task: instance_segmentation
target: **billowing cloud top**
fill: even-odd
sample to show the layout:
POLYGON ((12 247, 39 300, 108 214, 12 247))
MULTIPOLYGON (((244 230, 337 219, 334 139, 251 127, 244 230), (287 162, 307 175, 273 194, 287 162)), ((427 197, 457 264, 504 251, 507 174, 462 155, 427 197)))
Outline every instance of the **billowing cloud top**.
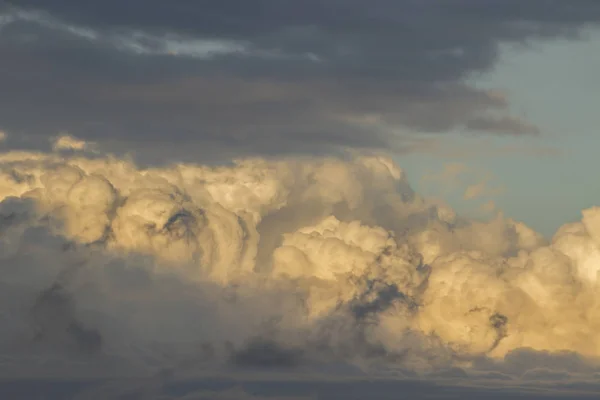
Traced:
POLYGON ((173 4, 155 0, 103 1, 53 0, 21 0, 4 2, 0 10, 0 57, 2 61, 0 104, 0 128, 21 135, 39 135, 66 130, 92 142, 101 141, 115 149, 125 149, 157 159, 199 155, 218 157, 246 154, 337 152, 342 147, 404 151, 428 145, 402 132, 443 132, 456 128, 490 133, 520 135, 537 133, 537 127, 509 113, 507 100, 500 92, 472 87, 465 80, 494 66, 500 44, 577 35, 580 30, 600 21, 600 5, 596 0, 564 1, 542 0, 443 1, 381 0, 295 0, 214 0, 173 4))
MULTIPOLYGON (((3 377, 71 378, 154 377, 164 385, 183 376, 278 370, 298 375, 325 369, 333 376, 413 378, 470 383, 507 390, 523 385, 541 391, 548 380, 574 389, 587 388, 596 378, 600 343, 597 336, 599 304, 600 208, 585 209, 581 222, 563 226, 549 242, 520 222, 499 215, 487 222, 465 220, 446 207, 429 202, 412 191, 402 170, 388 158, 365 156, 262 159, 244 159, 224 168, 187 164, 145 169, 115 156, 77 152, 65 153, 59 147, 52 153, 7 152, 0 156, 0 284, 2 288, 0 346, 3 377)), ((153 385, 145 390, 167 390, 153 385)))

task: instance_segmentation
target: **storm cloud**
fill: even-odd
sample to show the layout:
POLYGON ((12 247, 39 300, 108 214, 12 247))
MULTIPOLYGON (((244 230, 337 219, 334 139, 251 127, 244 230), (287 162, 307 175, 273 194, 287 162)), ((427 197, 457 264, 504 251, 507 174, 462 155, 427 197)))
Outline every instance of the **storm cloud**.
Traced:
POLYGON ((335 153, 348 148, 372 150, 415 151, 427 145, 417 133, 440 133, 458 129, 483 134, 537 135, 539 128, 510 113, 508 99, 494 88, 477 88, 467 83, 470 77, 493 69, 502 43, 522 44, 561 37, 576 39, 582 30, 600 21, 600 5, 595 1, 579 1, 576 5, 562 1, 439 1, 379 0, 368 2, 355 0, 259 1, 226 0, 168 3, 160 1, 51 1, 22 0, 4 3, 0 20, 0 127, 21 146, 40 147, 40 139, 66 131, 86 140, 100 142, 110 150, 131 151, 159 160, 196 157, 223 159, 248 154, 335 153))

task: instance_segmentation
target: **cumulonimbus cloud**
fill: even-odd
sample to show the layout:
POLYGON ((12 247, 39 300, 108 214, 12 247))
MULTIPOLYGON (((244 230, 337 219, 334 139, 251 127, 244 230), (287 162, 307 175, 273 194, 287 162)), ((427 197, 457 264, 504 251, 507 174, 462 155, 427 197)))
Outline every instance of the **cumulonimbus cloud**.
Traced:
POLYGON ((41 357, 54 365, 51 374, 116 374, 172 368, 176 370, 201 370, 205 368, 293 368, 335 362, 354 364, 366 370, 395 367, 421 374, 458 368, 475 373, 511 374, 502 367, 527 349, 545 354, 573 354, 592 360, 600 355, 597 327, 600 244, 600 208, 585 209, 581 222, 564 225, 549 242, 524 224, 499 215, 488 222, 465 220, 446 207, 429 202, 412 191, 402 170, 386 157, 247 159, 222 167, 183 164, 146 169, 110 155, 89 157, 83 154, 6 152, 0 156, 1 279, 2 291, 0 349, 10 362, 2 366, 16 375, 49 374, 44 367, 30 361, 41 357))

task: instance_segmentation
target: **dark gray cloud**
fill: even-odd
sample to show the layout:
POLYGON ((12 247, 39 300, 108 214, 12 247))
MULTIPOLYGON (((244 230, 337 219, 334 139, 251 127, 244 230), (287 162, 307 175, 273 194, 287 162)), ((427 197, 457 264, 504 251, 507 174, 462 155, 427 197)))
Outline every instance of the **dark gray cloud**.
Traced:
POLYGON ((499 42, 520 43, 530 39, 575 36, 580 28, 600 21, 600 3, 594 0, 573 2, 545 0, 520 1, 509 0, 481 2, 468 0, 440 1, 379 0, 368 2, 355 0, 259 1, 228 0, 168 3, 161 1, 122 1, 22 0, 4 3, 0 41, 0 127, 15 135, 31 135, 32 141, 62 131, 121 148, 162 157, 181 156, 184 148, 191 154, 220 155, 333 152, 342 147, 404 151, 414 149, 417 144, 403 140, 397 129, 439 133, 458 127, 486 133, 528 134, 538 132, 529 122, 507 115, 507 100, 497 93, 471 87, 463 81, 472 74, 486 71, 496 63, 499 42))
POLYGON ((253 400, 332 400, 351 399, 356 400, 371 399, 378 400, 417 399, 461 399, 482 398, 496 400, 506 400, 515 398, 525 400, 538 400, 547 399, 560 400, 583 399, 596 399, 598 395, 598 384, 584 385, 554 384, 531 386, 517 384, 513 387, 477 384, 471 385, 462 385, 460 379, 454 378, 454 382, 446 381, 395 380, 391 379, 347 379, 343 380, 327 379, 288 378, 270 379, 263 376, 253 379, 241 379, 219 378, 187 380, 167 380, 155 377, 145 379, 69 381, 27 380, 7 382, 0 382, 0 393, 3 397, 17 400, 34 398, 91 400, 114 399, 198 400, 202 399, 253 400))
POLYGON ((57 283, 42 292, 37 298, 31 312, 34 331, 33 345, 41 344, 65 351, 86 355, 91 355, 101 350, 102 338, 99 332, 89 328, 79 321, 76 315, 72 298, 61 284, 57 283))
POLYGON ((230 362, 234 365, 253 368, 288 368, 297 366, 301 362, 302 352, 296 349, 290 349, 283 347, 274 341, 259 337, 251 340, 242 348, 234 351, 230 358, 230 362))

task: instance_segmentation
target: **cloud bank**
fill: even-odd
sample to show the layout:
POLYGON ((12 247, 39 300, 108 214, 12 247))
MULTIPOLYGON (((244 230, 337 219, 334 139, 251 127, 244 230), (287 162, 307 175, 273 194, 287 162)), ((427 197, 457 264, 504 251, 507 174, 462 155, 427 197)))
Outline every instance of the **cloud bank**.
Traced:
POLYGON ((520 1, 514 0, 472 1, 350 0, 262 1, 227 0, 192 2, 175 6, 156 0, 131 0, 125 9, 120 1, 107 0, 97 4, 72 0, 22 0, 0 2, 0 56, 3 61, 0 76, 0 129, 28 139, 27 146, 38 149, 39 138, 67 131, 89 142, 100 142, 113 151, 129 151, 148 161, 191 160, 201 154, 203 159, 290 154, 335 154, 345 149, 411 151, 427 149, 431 144, 418 134, 458 131, 498 135, 533 135, 540 132, 537 126, 511 113, 508 98, 495 88, 480 88, 469 83, 471 77, 490 71, 498 61, 500 45, 523 45, 560 38, 576 39, 587 28, 596 28, 600 18, 600 4, 594 0, 579 0, 576 5, 562 1, 544 0, 520 1))
POLYGON ((468 382, 510 390, 529 384, 541 391, 559 385, 585 392, 597 377, 599 298, 597 292, 600 251, 600 208, 584 209, 581 222, 564 225, 549 242, 524 224, 499 215, 488 221, 466 220, 450 209, 421 197, 411 189, 401 168, 384 156, 251 158, 220 167, 185 164, 146 169, 112 155, 55 152, 51 153, 4 152, 0 157, 1 303, 0 368, 5 378, 76 379, 163 376, 162 391, 175 377, 267 371, 303 375, 323 369, 325 376, 373 377, 468 382))

